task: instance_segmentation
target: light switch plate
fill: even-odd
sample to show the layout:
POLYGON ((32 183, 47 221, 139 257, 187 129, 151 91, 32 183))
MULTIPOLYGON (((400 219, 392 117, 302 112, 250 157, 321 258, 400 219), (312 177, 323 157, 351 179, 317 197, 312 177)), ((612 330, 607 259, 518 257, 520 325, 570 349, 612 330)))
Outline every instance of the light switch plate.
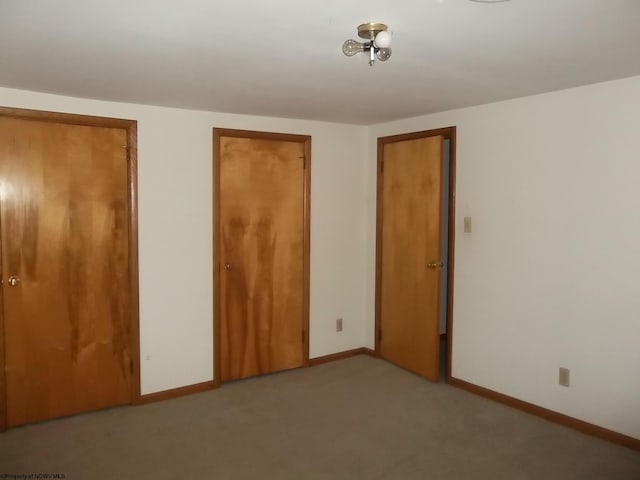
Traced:
POLYGON ((464 217, 464 232, 467 233, 471 233, 472 231, 472 218, 470 217, 464 217))

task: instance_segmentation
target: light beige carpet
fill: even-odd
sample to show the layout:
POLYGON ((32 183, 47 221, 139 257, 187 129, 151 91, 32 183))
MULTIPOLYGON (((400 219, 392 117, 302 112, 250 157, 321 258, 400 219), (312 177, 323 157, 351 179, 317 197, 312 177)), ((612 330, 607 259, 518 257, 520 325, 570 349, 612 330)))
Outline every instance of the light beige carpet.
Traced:
POLYGON ((380 360, 361 356, 324 365, 227 384, 218 390, 139 407, 124 407, 18 428, 0 434, 0 473, 62 473, 70 480, 129 479, 357 479, 512 480, 524 479, 539 480, 565 479, 640 480, 640 453, 602 441, 445 385, 431 383, 380 360))

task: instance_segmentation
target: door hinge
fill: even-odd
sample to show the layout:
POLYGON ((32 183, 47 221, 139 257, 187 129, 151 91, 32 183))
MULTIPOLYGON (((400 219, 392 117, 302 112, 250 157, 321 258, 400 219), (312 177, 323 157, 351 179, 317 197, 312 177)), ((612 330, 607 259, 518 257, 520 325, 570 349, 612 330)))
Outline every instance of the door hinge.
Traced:
POLYGON ((133 374, 134 372, 134 368, 133 361, 134 360, 130 359, 130 373, 133 374))
POLYGON ((305 342, 305 333, 304 329, 301 333, 301 340, 304 345, 305 342))
POLYGON ((303 156, 298 157, 303 160, 303 169, 306 169, 306 158, 307 157, 303 156))
POLYGON ((378 341, 381 341, 382 339, 382 332, 381 328, 378 332, 378 341))
POLYGON ((381 160, 380 163, 380 170, 382 174, 384 171, 384 160, 381 160))

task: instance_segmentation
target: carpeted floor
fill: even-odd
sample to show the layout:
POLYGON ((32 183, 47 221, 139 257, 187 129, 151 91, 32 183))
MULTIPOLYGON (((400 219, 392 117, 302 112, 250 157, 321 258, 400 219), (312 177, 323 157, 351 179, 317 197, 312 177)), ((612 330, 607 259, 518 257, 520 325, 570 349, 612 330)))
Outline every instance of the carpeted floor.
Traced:
POLYGON ((378 359, 361 356, 308 368, 227 384, 218 390, 139 407, 124 407, 12 429, 0 435, 0 479, 4 473, 59 473, 72 480, 129 479, 338 479, 531 480, 573 479, 640 480, 640 453, 596 439, 443 384, 433 384, 378 359))

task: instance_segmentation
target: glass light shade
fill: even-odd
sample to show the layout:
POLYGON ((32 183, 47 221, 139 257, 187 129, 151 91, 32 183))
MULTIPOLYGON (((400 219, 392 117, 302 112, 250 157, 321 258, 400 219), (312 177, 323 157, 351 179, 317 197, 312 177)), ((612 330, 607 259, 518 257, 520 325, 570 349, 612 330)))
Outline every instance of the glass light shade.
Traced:
POLYGON ((385 61, 389 59, 391 55, 392 52, 390 48, 379 48, 376 54, 377 58, 381 61, 385 61))
POLYGON ((380 48, 387 48, 390 46, 392 37, 390 33, 387 31, 381 31, 376 35, 375 40, 375 45, 380 48))
POLYGON ((352 39, 348 39, 350 40, 345 41, 342 48, 343 53, 347 56, 352 56, 356 54, 364 51, 364 44, 352 39))

